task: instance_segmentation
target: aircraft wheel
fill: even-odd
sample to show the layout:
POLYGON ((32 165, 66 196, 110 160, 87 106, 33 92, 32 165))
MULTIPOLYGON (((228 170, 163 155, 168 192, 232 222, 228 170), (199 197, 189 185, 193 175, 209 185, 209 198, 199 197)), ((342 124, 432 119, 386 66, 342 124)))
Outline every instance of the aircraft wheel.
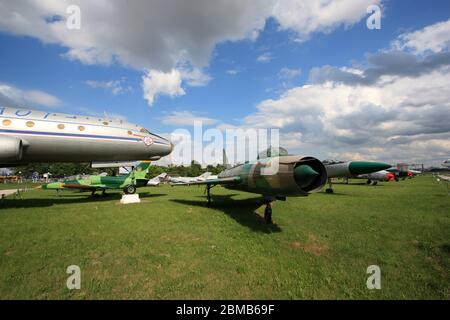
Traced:
POLYGON ((376 186, 374 185, 377 185, 378 181, 374 181, 373 180, 372 185, 376 186))
POLYGON ((334 190, 331 188, 327 188, 326 191, 326 193, 330 194, 334 193, 334 190))
POLYGON ((264 218, 267 224, 272 224, 272 209, 270 205, 267 205, 265 209, 264 216, 264 218))
POLYGON ((367 184, 371 184, 372 182, 369 178, 367 181, 367 184))
POLYGON ((124 193, 127 194, 134 194, 136 191, 136 187, 133 185, 128 185, 128 186, 124 188, 124 193))

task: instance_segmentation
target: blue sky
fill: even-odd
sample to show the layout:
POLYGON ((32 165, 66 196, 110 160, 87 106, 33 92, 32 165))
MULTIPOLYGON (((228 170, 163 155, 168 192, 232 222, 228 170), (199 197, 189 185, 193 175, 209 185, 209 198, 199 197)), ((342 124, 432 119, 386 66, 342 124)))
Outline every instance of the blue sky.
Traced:
MULTIPOLYGON (((335 68, 352 67, 362 70, 368 68, 367 54, 376 54, 383 50, 390 50, 393 41, 404 35, 449 19, 450 5, 449 1, 373 1, 368 3, 378 3, 382 9, 382 30, 369 30, 366 26, 367 12, 358 12, 355 17, 345 17, 328 25, 315 16, 319 26, 306 34, 282 19, 282 14, 272 16, 261 14, 265 22, 264 28, 250 26, 246 29, 257 29, 259 35, 255 38, 243 36, 250 30, 229 31, 243 33, 238 36, 216 35, 210 52, 206 52, 207 63, 195 63, 196 58, 186 57, 183 68, 191 71, 197 69, 211 80, 192 86, 185 79, 180 85, 185 94, 156 93, 152 105, 143 97, 143 78, 150 69, 164 72, 181 68, 178 61, 171 65, 155 63, 148 57, 148 65, 135 65, 132 59, 123 58, 116 52, 113 39, 107 48, 120 57, 111 63, 88 63, 82 59, 66 57, 68 50, 76 48, 78 41, 70 42, 52 35, 47 37, 46 30, 28 30, 0 16, 0 84, 14 88, 20 93, 39 91, 56 98, 57 102, 50 103, 31 101, 32 107, 55 110, 66 113, 105 113, 126 117, 129 121, 139 123, 153 131, 161 133, 169 133, 180 125, 171 125, 169 120, 162 121, 174 112, 184 112, 193 116, 213 119, 211 126, 226 124, 241 126, 246 117, 250 117, 259 111, 258 106, 269 99, 280 102, 290 89, 298 88, 311 83, 310 69, 331 66, 335 68), (270 57, 265 61, 257 61, 260 56, 270 57)), ((311 131, 309 136, 299 128, 297 133, 305 139, 304 144, 291 146, 296 150, 306 150, 322 157, 337 156, 353 158, 364 157, 391 160, 404 160, 412 157, 406 152, 396 152, 397 146, 391 147, 384 156, 364 149, 383 148, 383 142, 367 141, 363 146, 351 143, 324 144, 322 149, 314 136, 323 133, 311 131)), ((430 138, 437 141, 435 154, 418 160, 433 162, 439 161, 449 153, 448 145, 438 141, 447 138, 448 132, 445 128, 430 138)), ((42 18, 44 8, 30 6, 26 9, 4 1, 3 6, 12 6, 10 10, 20 12, 32 24, 34 19, 42 18)), ((84 17, 89 18, 90 8, 81 1, 80 6, 84 17)), ((147 36, 155 37, 150 28, 140 35, 140 41, 146 42, 147 36)), ((293 130, 290 126, 280 126, 281 131, 287 134, 293 130)), ((300 117, 306 111, 301 105, 297 113, 300 117)), ((138 53, 146 57, 153 53, 143 51, 138 53)), ((425 133, 424 129, 414 134, 421 137, 425 133)), ((393 134, 386 139, 396 138, 400 134, 393 134)), ((406 141, 404 147, 411 146, 412 141, 406 141)), ((256 123, 250 118, 245 124, 256 123)), ((424 53, 413 53, 423 58, 424 53)), ((308 126, 298 125, 306 131, 308 126)), ((184 48, 182 43, 176 48, 184 48)), ((188 122, 183 127, 190 128, 188 122)))

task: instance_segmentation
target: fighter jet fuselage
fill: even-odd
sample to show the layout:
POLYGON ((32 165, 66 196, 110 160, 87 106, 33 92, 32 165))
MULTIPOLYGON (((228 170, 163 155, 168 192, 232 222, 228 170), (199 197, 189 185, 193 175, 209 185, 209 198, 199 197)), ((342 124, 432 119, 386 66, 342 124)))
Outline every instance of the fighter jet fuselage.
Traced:
POLYGON ((291 196, 305 196, 312 192, 316 192, 321 189, 326 182, 327 177, 325 169, 322 163, 317 159, 310 157, 305 157, 294 155, 287 155, 262 159, 239 165, 225 170, 218 175, 218 180, 233 177, 239 182, 228 184, 223 184, 225 188, 260 194, 267 198, 291 196), (270 170, 276 167, 272 173, 270 170))

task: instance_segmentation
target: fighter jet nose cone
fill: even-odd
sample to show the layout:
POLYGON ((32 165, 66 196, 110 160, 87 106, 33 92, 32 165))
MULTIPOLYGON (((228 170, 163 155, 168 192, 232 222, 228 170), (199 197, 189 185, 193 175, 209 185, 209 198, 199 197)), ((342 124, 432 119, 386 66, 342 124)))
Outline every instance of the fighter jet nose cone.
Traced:
POLYGON ((301 188, 305 188, 312 184, 316 177, 320 174, 317 172, 308 165, 300 165, 294 169, 294 176, 297 183, 301 188))
POLYGON ((349 170, 352 175, 366 174, 376 172, 387 169, 391 167, 391 165, 386 163, 380 162, 357 161, 352 161, 349 165, 349 170))

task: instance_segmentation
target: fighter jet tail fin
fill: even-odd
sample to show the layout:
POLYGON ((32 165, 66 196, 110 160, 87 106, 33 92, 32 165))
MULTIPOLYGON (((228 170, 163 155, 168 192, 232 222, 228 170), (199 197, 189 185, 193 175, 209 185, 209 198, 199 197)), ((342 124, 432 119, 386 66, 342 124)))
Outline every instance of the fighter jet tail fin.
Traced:
POLYGON ((136 166, 130 174, 130 175, 134 175, 135 179, 147 179, 148 174, 150 169, 151 162, 149 161, 143 161, 136 166))

